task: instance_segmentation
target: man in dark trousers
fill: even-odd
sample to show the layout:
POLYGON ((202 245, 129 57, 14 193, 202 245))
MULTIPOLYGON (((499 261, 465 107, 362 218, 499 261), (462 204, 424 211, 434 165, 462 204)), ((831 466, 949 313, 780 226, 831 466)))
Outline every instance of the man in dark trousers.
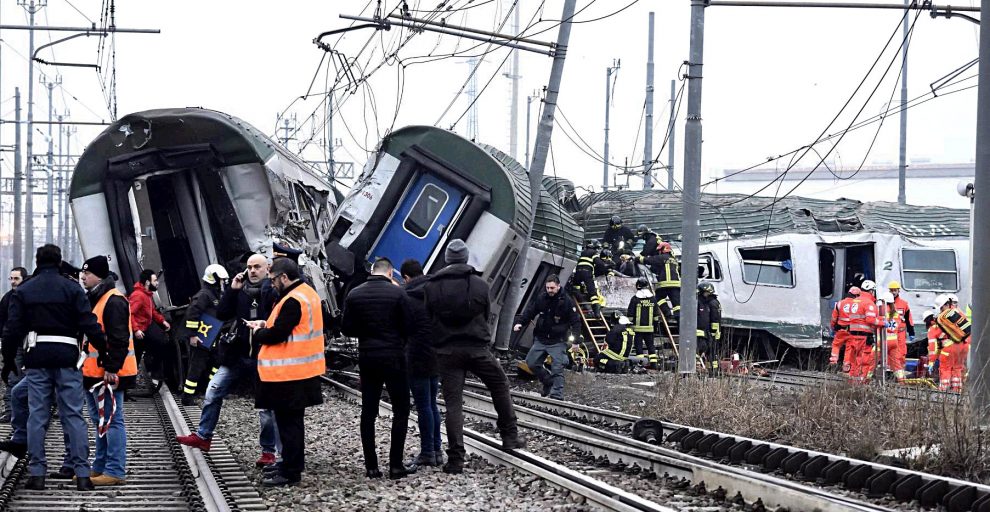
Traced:
POLYGON ((389 477, 393 479, 402 478, 413 472, 403 464, 403 452, 410 410, 410 394, 405 357, 406 337, 414 333, 414 318, 407 295, 392 279, 394 268, 390 260, 381 257, 372 264, 371 274, 365 282, 350 291, 344 301, 341 332, 345 335, 358 338, 359 365, 362 399, 360 430, 367 478, 378 478, 382 476, 378 466, 375 438, 375 421, 378 415, 382 389, 386 388, 391 399, 392 413, 391 445, 389 455, 389 477))
MULTIPOLYGON (((83 288, 60 276, 61 250, 56 245, 46 244, 37 250, 35 275, 12 295, 3 337, 7 342, 3 344, 4 371, 13 366, 19 340, 25 345, 24 362, 26 373, 23 384, 27 386, 29 407, 26 434, 15 432, 10 442, 3 443, 0 448, 18 456, 23 456, 25 450, 30 451, 29 476, 24 488, 43 491, 47 466, 45 443, 52 406, 57 397, 60 419, 70 447, 69 463, 77 476, 77 489, 87 491, 93 489, 88 458, 87 425, 82 412, 84 400, 83 375, 77 365, 80 358, 79 338, 84 334, 90 345, 105 353, 107 346, 105 336, 98 323, 83 288)), ((15 423, 19 412, 15 409, 15 423)))
MULTIPOLYGON (((9 307, 10 297, 14 291, 28 276, 27 270, 23 267, 16 267, 11 270, 8 278, 11 289, 0 298, 0 333, 2 333, 7 320, 7 312, 9 307)), ((0 416, 0 423, 9 423, 11 419, 11 390, 23 377, 20 368, 21 364, 17 364, 15 370, 10 375, 6 374, 0 375, 5 385, 5 401, 3 413, 0 416)))
MULTIPOLYGON (((237 321, 233 341, 223 342, 221 365, 208 386, 197 431, 188 435, 176 437, 179 443, 208 452, 211 447, 211 439, 219 419, 224 398, 231 392, 238 381, 257 383, 257 356, 260 346, 252 336, 246 323, 237 321)), ((260 254, 252 254, 246 261, 246 270, 235 275, 230 286, 224 291, 217 309, 217 318, 222 321, 241 319, 248 321, 267 319, 278 299, 271 281, 268 277, 268 263, 266 257, 260 254)), ((270 410, 259 410, 261 455, 255 464, 260 467, 275 464, 278 450, 278 435, 274 413, 270 410)))
POLYGON ((254 340, 261 346, 257 357, 259 384, 256 394, 256 409, 273 409, 282 446, 282 459, 261 483, 265 486, 283 486, 299 484, 305 465, 305 408, 323 403, 321 383, 319 379, 326 371, 323 315, 321 299, 313 288, 301 280, 301 273, 296 263, 285 257, 274 260, 270 270, 271 282, 281 298, 272 311, 267 320, 246 321, 253 334, 254 340))
POLYGON ((427 279, 419 262, 413 258, 402 262, 400 273, 405 283, 405 290, 410 300, 410 306, 413 312, 414 330, 408 338, 406 348, 408 370, 411 391, 416 408, 421 440, 421 452, 413 463, 418 466, 438 466, 443 464, 443 457, 441 449, 441 417, 437 401, 440 382, 429 319, 425 304, 425 294, 424 289, 427 279))
POLYGON ((181 333, 180 340, 188 340, 190 350, 189 355, 188 369, 183 389, 182 404, 186 406, 195 405, 195 396, 198 384, 206 371, 212 367, 211 378, 218 370, 218 366, 214 367, 213 347, 209 348, 203 345, 198 334, 206 332, 210 329, 219 329, 221 326, 211 326, 207 317, 216 318, 216 313, 220 298, 229 275, 224 267, 218 264, 211 264, 206 267, 202 280, 202 287, 192 298, 186 311, 184 329, 181 333))
POLYGON ((518 433, 517 421, 510 395, 508 380, 490 349, 491 335, 488 320, 490 313, 489 287, 478 271, 468 263, 469 249, 461 239, 454 239, 448 245, 445 252, 446 267, 430 277, 425 287, 426 307, 430 317, 446 410, 446 428, 448 440, 448 461, 443 467, 443 472, 454 474, 462 473, 465 456, 463 437, 463 390, 466 373, 471 372, 481 380, 489 391, 498 417, 497 425, 502 441, 502 448, 506 450, 523 448, 525 443, 518 433))
POLYGON ((542 395, 563 400, 564 380, 563 370, 568 359, 567 342, 574 341, 573 333, 581 333, 581 319, 575 304, 561 289, 559 279, 556 275, 549 275, 545 282, 545 292, 536 296, 516 319, 513 331, 519 331, 535 319, 536 323, 533 334, 533 344, 526 357, 526 364, 543 385, 542 395), (549 374, 542 366, 548 354, 551 358, 551 370, 549 374))
POLYGON ((143 356, 146 352, 150 355, 144 362, 150 378, 149 383, 154 379, 161 379, 161 349, 166 343, 165 331, 170 329, 170 324, 155 307, 153 295, 158 288, 158 275, 153 269, 143 269, 139 275, 139 279, 128 298, 133 335, 135 343, 136 362, 140 366, 143 356))

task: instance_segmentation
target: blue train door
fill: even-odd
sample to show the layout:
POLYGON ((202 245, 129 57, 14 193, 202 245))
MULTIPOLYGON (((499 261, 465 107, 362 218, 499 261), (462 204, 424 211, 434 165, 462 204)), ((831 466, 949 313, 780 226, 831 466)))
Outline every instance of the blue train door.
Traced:
POLYGON ((367 258, 371 261, 378 257, 388 257, 393 263, 397 270, 402 261, 408 258, 414 258, 425 266, 444 234, 462 202, 464 194, 461 190, 432 175, 424 174, 418 177, 393 214, 383 233, 367 258))

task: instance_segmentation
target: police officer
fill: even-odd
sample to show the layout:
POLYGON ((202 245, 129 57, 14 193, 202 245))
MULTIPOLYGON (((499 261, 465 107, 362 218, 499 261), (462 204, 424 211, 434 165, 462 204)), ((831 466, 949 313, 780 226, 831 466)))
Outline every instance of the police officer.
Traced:
MULTIPOLYGON (((199 335, 208 333, 210 329, 220 329, 219 325, 212 324, 206 316, 212 317, 216 321, 217 310, 224 286, 229 276, 228 272, 222 265, 212 264, 207 266, 202 277, 202 287, 192 298, 186 313, 184 327, 180 339, 187 339, 190 347, 189 366, 183 390, 182 405, 195 405, 195 396, 198 384, 205 371, 211 367, 213 356, 212 349, 203 346, 199 335)), ((212 367, 211 377, 218 371, 218 367, 212 367)))
POLYGON ((627 373, 629 366, 629 359, 635 335, 631 321, 628 317, 617 313, 618 317, 615 321, 606 337, 607 348, 599 352, 596 358, 596 368, 598 372, 615 373, 627 373))
POLYGON ((605 246, 610 248, 614 251, 619 250, 620 244, 625 247, 625 242, 635 239, 635 235, 629 227, 623 225, 622 219, 617 215, 612 215, 609 225, 603 235, 602 240, 605 246))
POLYGON ((563 369, 568 358, 566 342, 575 338, 569 333, 580 333, 580 317, 572 300, 565 294, 561 292, 559 278, 555 275, 549 275, 545 282, 545 291, 533 299, 516 319, 514 330, 519 331, 536 318, 536 324, 533 335, 533 344, 526 357, 526 364, 543 385, 542 395, 557 399, 563 399, 564 380, 563 369), (549 374, 542 366, 548 354, 551 358, 551 370, 549 374))
POLYGON ((709 282, 703 282, 698 284, 698 312, 697 333, 698 343, 697 354, 706 355, 709 359, 712 370, 717 370, 718 366, 717 355, 717 344, 721 338, 721 308, 713 284, 709 282))
POLYGON ((105 355, 107 347, 106 338, 90 308, 85 292, 79 286, 63 278, 59 273, 61 250, 56 245, 46 244, 37 250, 35 276, 17 289, 11 298, 8 320, 3 335, 4 369, 13 366, 17 347, 15 340, 23 340, 25 344, 24 365, 27 369, 24 382, 28 389, 29 414, 26 434, 15 432, 10 442, 4 443, 0 448, 15 455, 23 456, 25 448, 30 450, 29 476, 25 489, 44 490, 47 464, 45 453, 45 441, 53 402, 57 397, 60 419, 69 444, 69 463, 75 472, 77 489, 85 491, 93 490, 88 459, 87 425, 82 413, 84 399, 83 376, 78 367, 80 357, 79 336, 85 335, 89 344, 105 355))
POLYGON ((643 264, 647 265, 656 277, 657 281, 656 295, 658 304, 662 304, 661 311, 667 318, 678 317, 680 313, 680 263, 673 257, 671 245, 663 241, 659 246, 659 253, 651 256, 639 256, 638 261, 643 264))
POLYGON ((581 254, 574 272, 570 280, 571 284, 571 292, 578 302, 590 304, 596 317, 600 315, 600 303, 595 278, 595 268, 594 259, 596 251, 589 249, 585 249, 581 254))
POLYGON ((640 277, 636 283, 637 291, 631 299, 626 312, 627 316, 633 320, 632 329, 635 333, 635 350, 637 355, 643 355, 645 346, 645 353, 651 366, 656 366, 658 359, 654 342, 654 331, 659 319, 659 313, 654 295, 649 282, 645 277, 640 277))

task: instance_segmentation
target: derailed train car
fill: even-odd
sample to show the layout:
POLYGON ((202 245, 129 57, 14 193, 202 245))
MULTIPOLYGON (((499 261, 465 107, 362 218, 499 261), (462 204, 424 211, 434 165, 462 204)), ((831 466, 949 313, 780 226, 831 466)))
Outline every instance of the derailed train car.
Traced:
POLYGON ((110 126, 88 145, 75 168, 70 189, 70 202, 84 255, 109 254, 111 268, 120 276, 120 285, 130 290, 142 268, 163 269, 164 277, 157 296, 164 307, 182 307, 199 288, 202 271, 210 263, 224 264, 231 273, 242 270, 240 259, 248 251, 272 255, 273 242, 304 250, 299 261, 332 312, 334 308, 332 277, 323 251, 336 201, 331 187, 297 158, 246 123, 225 113, 195 108, 149 110, 127 115, 110 126))
MULTIPOLYGON (((478 269, 491 287, 492 314, 488 322, 495 331, 500 314, 515 314, 520 304, 506 304, 509 277, 524 244, 532 244, 525 263, 524 298, 542 287, 545 276, 556 272, 565 280, 576 264, 575 252, 582 238, 582 231, 570 215, 544 190, 531 192, 525 169, 511 158, 493 147, 474 143, 452 132, 428 126, 411 126, 394 131, 383 140, 348 195, 343 200, 332 223, 327 251, 335 272, 342 277, 344 291, 363 280, 370 264, 378 257, 389 257, 397 266, 406 258, 416 258, 428 273, 445 267, 443 252, 447 241, 458 238, 465 240, 471 250, 469 263, 478 269), (535 224, 531 225, 530 212, 534 197, 539 202, 535 224), (533 239, 526 239, 532 226, 533 239)), ((496 333, 499 340, 507 341, 510 333, 496 333)))
MULTIPOLYGON (((723 329, 739 343, 750 343, 772 358, 778 356, 780 347, 815 348, 831 345, 829 322, 832 308, 852 284, 864 278, 874 280, 880 288, 895 280, 902 284, 902 295, 909 303, 916 323, 920 323, 923 310, 930 309, 937 293, 956 293, 963 304, 970 301, 969 248, 969 214, 968 210, 839 199, 835 201, 788 197, 771 206, 772 198, 731 195, 703 194, 701 200, 699 273, 715 284, 723 310, 723 329)), ((600 238, 611 215, 619 213, 628 226, 646 225, 677 247, 680 242, 682 196, 678 193, 659 191, 622 191, 592 194, 580 198, 575 215, 584 227, 588 238, 600 238)))

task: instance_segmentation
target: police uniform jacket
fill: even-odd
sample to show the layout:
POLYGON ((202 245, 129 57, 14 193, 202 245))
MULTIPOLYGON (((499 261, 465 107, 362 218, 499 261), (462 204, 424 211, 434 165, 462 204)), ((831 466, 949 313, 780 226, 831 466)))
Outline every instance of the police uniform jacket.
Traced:
POLYGON ((527 305, 522 314, 517 317, 515 323, 525 326, 535 318, 534 338, 546 344, 554 344, 566 342, 569 332, 576 334, 580 333, 580 317, 574 302, 562 290, 552 297, 544 291, 527 305))
MULTIPOLYGON (((51 335, 79 338, 84 334, 93 346, 103 353, 106 349, 106 338, 93 313, 85 292, 79 284, 63 277, 56 266, 41 266, 35 272, 33 277, 19 286, 11 296, 7 322, 4 328, 2 349, 5 364, 12 365, 18 349, 26 335, 32 331, 42 335, 51 335)), ((77 347, 61 343, 39 343, 24 355, 24 367, 29 368, 70 368, 76 366, 80 352, 77 347)))

